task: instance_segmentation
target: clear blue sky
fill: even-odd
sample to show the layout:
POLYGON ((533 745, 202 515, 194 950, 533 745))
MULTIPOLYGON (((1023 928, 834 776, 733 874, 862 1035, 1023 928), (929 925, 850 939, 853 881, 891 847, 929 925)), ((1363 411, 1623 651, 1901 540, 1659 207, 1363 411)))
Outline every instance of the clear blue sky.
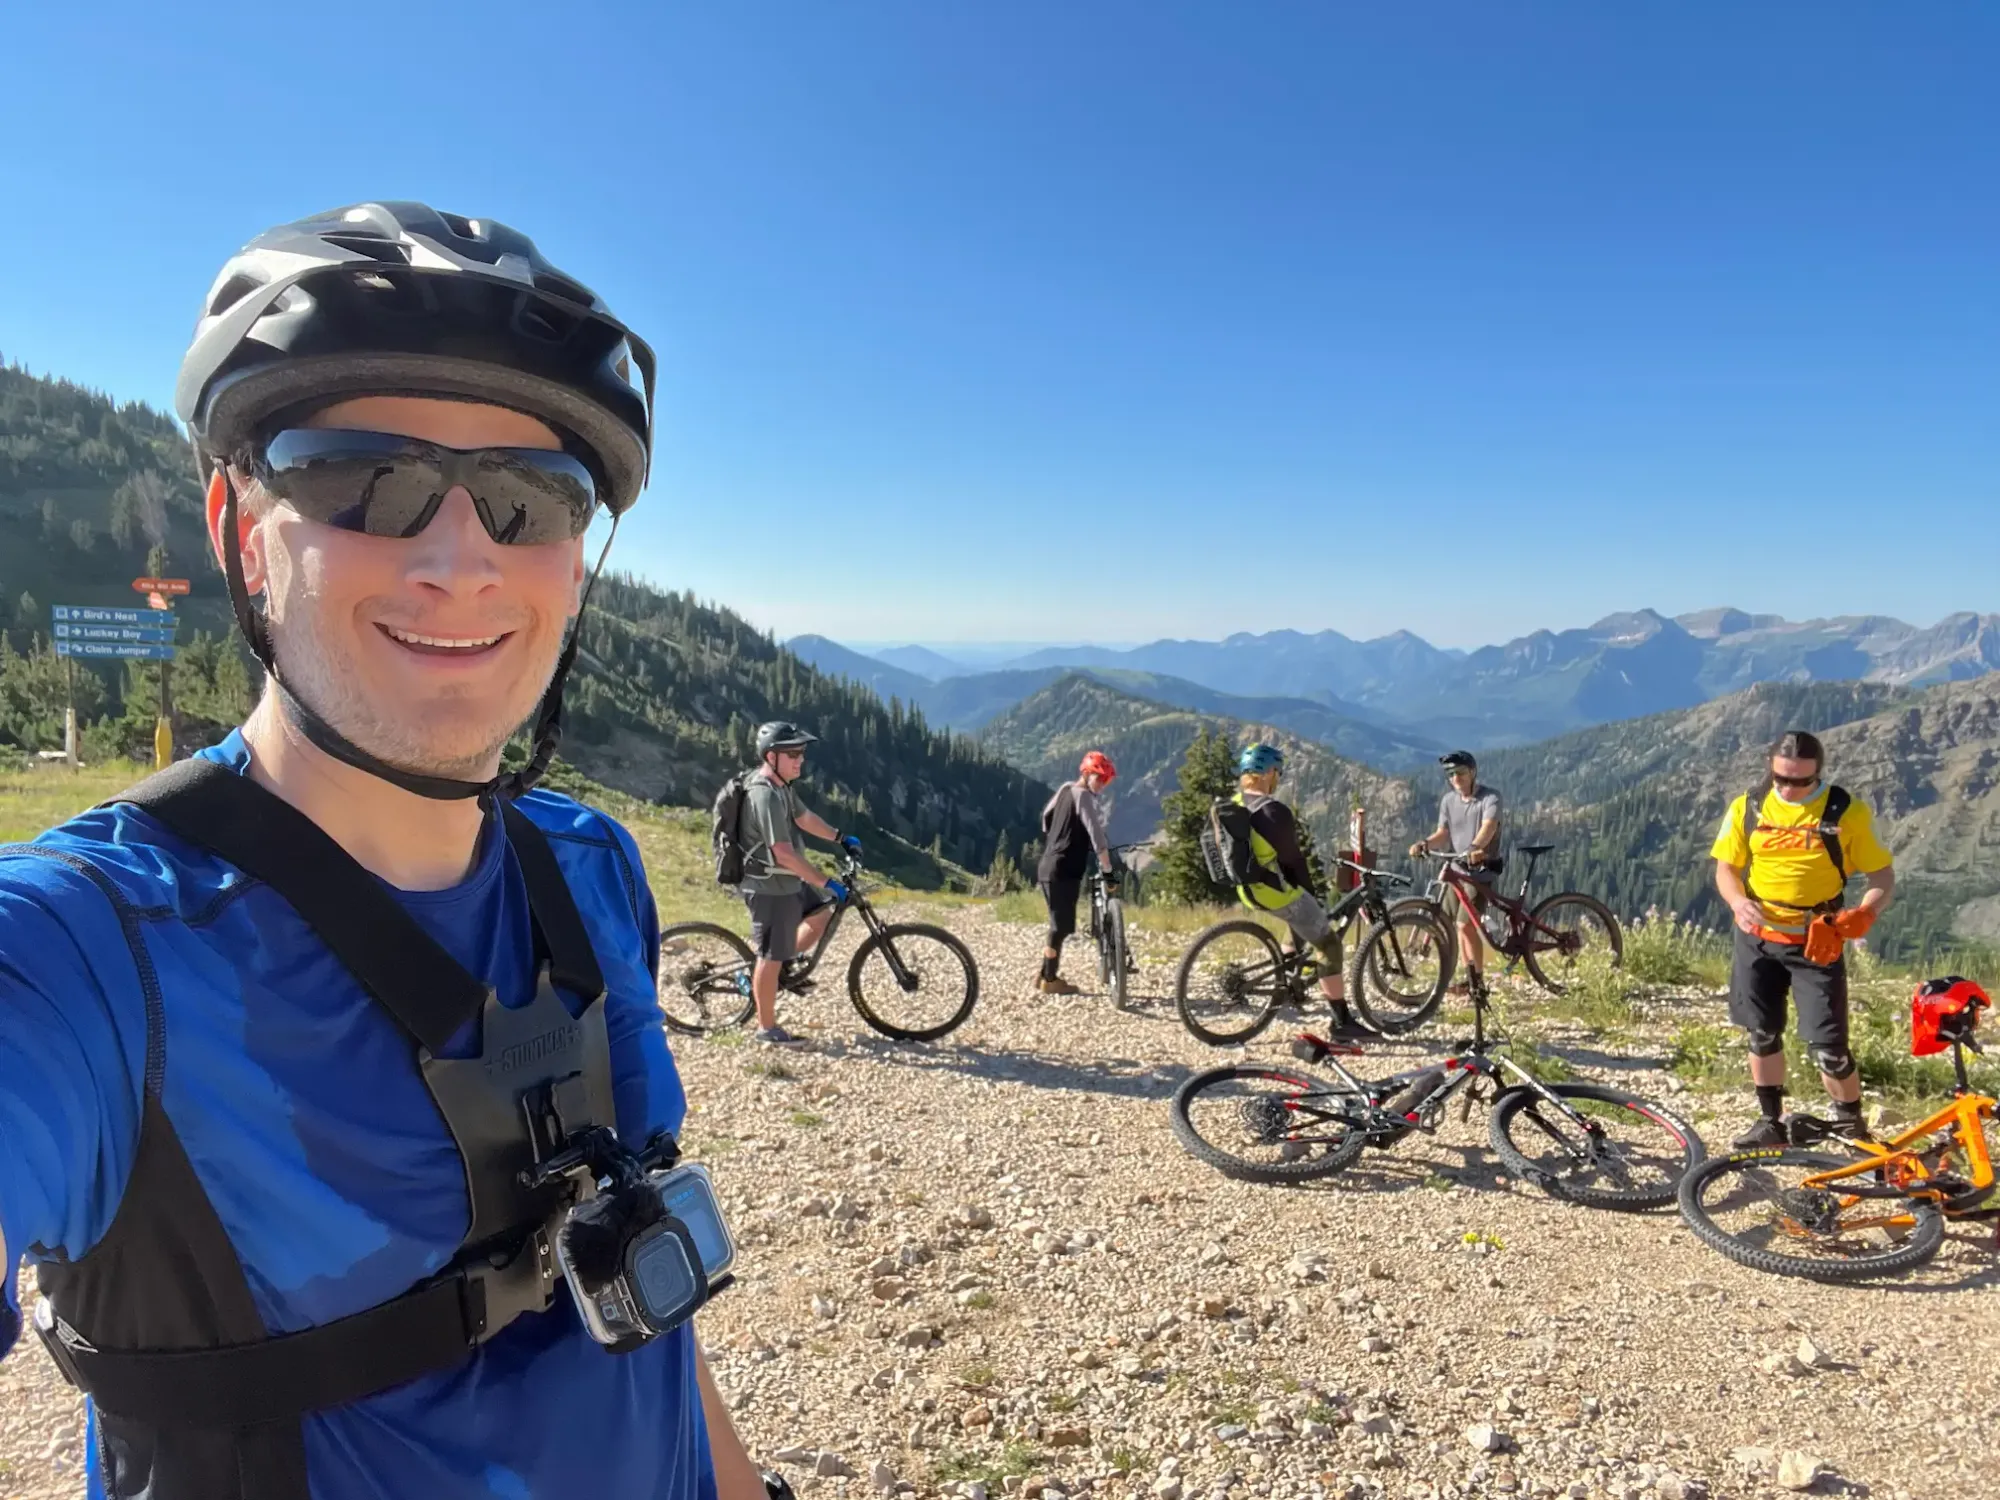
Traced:
POLYGON ((1641 605, 1905 616, 1995 608, 2000 538, 2000 10, 1990 6, 1172 3, 417 4, 384 8, 123 4, 13 6, 0 52, 0 353, 43 370, 165 405, 198 300, 225 256, 265 224, 364 197, 412 197, 521 226, 659 345, 665 369, 655 482, 615 554, 628 568, 729 604, 771 628, 871 639, 1133 639, 1291 626, 1368 635, 1403 626, 1461 646, 1641 605))

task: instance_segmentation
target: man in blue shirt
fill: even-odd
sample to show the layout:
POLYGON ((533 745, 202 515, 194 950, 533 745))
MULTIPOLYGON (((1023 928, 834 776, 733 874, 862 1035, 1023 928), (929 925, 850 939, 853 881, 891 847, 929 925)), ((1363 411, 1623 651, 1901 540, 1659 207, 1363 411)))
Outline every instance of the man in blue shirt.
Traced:
MULTIPOLYGON (((559 1279, 545 1306, 502 1313, 486 1265, 463 1259, 476 1191, 451 1112, 427 1081, 440 1059, 481 1057, 479 1018, 422 1048, 287 898, 144 805, 98 808, 0 856, 0 1259, 8 1270, 0 1349, 20 1335, 11 1268, 25 1255, 41 1273, 53 1351, 72 1369, 118 1372, 121 1353, 221 1351, 200 1377, 139 1390, 93 1386, 89 1495, 154 1500, 465 1500, 589 1497, 761 1500, 763 1491, 686 1324, 623 1354, 592 1341, 559 1279), (465 1335, 438 1368, 336 1404, 262 1411, 255 1379, 228 1398, 230 1358, 310 1347, 306 1385, 341 1361, 313 1340, 438 1286, 465 1301, 465 1335), (243 1415, 190 1421, 171 1415, 233 1400, 243 1415)), ((209 528, 245 632, 269 673, 249 721, 205 757, 318 829, 297 858, 350 862, 502 1008, 529 1006, 560 924, 544 919, 550 854, 596 964, 617 1136, 636 1145, 680 1128, 686 1103, 655 1008, 657 917, 632 838, 605 815, 531 785, 555 747, 568 625, 587 599, 582 533, 601 502, 617 517, 637 499, 650 451, 652 356, 596 299, 505 226, 397 203, 361 205, 270 231, 223 269, 183 368, 177 401, 207 472, 209 528), (535 750, 528 770, 501 777, 502 747, 528 721, 535 750)), ((556 977, 554 998, 584 1021, 598 1002, 556 977)))

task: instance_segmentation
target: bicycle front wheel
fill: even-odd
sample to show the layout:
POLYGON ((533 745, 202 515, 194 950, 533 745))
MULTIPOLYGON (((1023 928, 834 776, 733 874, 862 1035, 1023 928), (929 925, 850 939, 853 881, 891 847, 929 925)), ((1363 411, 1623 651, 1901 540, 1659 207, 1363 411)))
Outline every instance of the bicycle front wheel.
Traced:
POLYGON ((714 923, 694 922, 671 925, 661 931, 656 983, 658 1002, 668 1027, 684 1034, 698 1035, 743 1023, 755 1011, 750 979, 756 962, 748 943, 735 933, 714 923))
POLYGON ((1686 1175, 1678 1192, 1681 1218, 1702 1242, 1742 1265, 1774 1275, 1836 1283, 1900 1274, 1930 1261, 1942 1244, 1945 1218, 1931 1200, 1855 1195, 1854 1188, 1875 1186, 1871 1176, 1823 1187, 1806 1185, 1810 1177, 1853 1164, 1851 1157, 1787 1147, 1741 1152, 1704 1162, 1686 1175))
POLYGON ((1176 1006, 1183 1024, 1198 1039, 1212 1046, 1236 1045, 1256 1037, 1271 1021, 1279 1004, 1290 994, 1278 941, 1260 923, 1245 919, 1222 922, 1198 935, 1181 960, 1175 979, 1176 1006))
POLYGON ((1598 962, 1613 970, 1622 965, 1622 930, 1616 917, 1600 900, 1580 893, 1566 892, 1545 898, 1530 914, 1531 925, 1522 935, 1524 963, 1535 981, 1552 994, 1561 994, 1578 969, 1598 962))
POLYGON ((1101 963, 1105 971, 1108 992, 1115 1007, 1122 1010, 1127 1006, 1130 963, 1127 942, 1127 931, 1122 901, 1114 898, 1106 902, 1100 946, 1101 963))
POLYGON ((1651 1209, 1672 1203, 1684 1174, 1707 1154, 1694 1128, 1653 1102, 1617 1090, 1589 1084, 1561 1083, 1544 1086, 1568 1108, 1552 1103, 1535 1089, 1522 1085, 1503 1092, 1490 1118, 1490 1142, 1510 1170, 1559 1198, 1586 1206, 1628 1211, 1651 1209))
POLYGON ((1384 924, 1370 928, 1358 944, 1350 966, 1346 991, 1348 1003, 1361 1023, 1384 1036, 1414 1031, 1435 1013, 1447 989, 1456 959, 1456 937, 1428 903, 1413 902, 1390 907, 1384 924))
POLYGON ((1298 1072, 1248 1066, 1218 1068, 1193 1076, 1178 1089, 1172 1102, 1172 1129, 1185 1150, 1233 1180, 1285 1185, 1334 1175, 1354 1160, 1365 1147, 1366 1135, 1350 1112, 1366 1109, 1366 1099, 1351 1089, 1298 1072))
POLYGON ((876 1031, 895 1040, 928 1041, 945 1035, 963 1023, 973 1010, 979 989, 976 961, 960 939, 945 929, 927 924, 893 924, 884 926, 861 944, 851 962, 848 977, 850 997, 861 1018, 876 1031))

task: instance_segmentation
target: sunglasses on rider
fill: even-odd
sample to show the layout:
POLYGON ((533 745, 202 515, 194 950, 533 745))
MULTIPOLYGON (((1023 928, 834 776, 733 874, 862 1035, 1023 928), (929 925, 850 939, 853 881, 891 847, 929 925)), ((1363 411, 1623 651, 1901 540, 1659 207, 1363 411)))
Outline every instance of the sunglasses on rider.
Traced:
POLYGON ((1802 777, 1789 777, 1774 774, 1772 778, 1775 785, 1787 788, 1796 789, 1809 787, 1813 785, 1820 779, 1816 772, 1814 775, 1802 777))
POLYGON ((465 486, 487 534, 498 544, 528 546, 572 540, 584 534, 597 507, 596 480, 583 461, 566 451, 503 447, 459 450, 399 435, 332 429, 286 429, 270 437, 251 468, 265 491, 307 519, 351 533, 407 539, 425 530, 454 486, 465 486))

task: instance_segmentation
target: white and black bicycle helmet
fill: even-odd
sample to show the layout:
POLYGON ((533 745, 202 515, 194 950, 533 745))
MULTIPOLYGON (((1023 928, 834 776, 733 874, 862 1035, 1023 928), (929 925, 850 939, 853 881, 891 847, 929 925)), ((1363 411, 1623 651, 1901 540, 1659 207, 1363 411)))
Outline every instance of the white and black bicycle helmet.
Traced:
MULTIPOLYGON (((525 235, 497 222, 448 214, 415 202, 375 202, 337 209, 268 230, 228 260, 205 301, 177 381, 175 406, 195 445, 204 483, 217 465, 243 456, 270 429, 337 400, 360 395, 438 395, 483 401, 528 413, 549 423, 593 470, 614 519, 631 507, 645 483, 653 447, 654 352, 589 289, 548 263, 525 235)), ((278 682, 303 732, 327 753, 421 795, 446 798, 525 791, 544 772, 561 734, 561 694, 578 638, 574 625, 534 724, 529 765, 513 775, 486 784, 456 782, 387 765, 349 742, 278 682)), ((223 559, 238 622, 255 653, 277 681, 274 652, 243 585, 233 517, 233 484, 223 559)))

